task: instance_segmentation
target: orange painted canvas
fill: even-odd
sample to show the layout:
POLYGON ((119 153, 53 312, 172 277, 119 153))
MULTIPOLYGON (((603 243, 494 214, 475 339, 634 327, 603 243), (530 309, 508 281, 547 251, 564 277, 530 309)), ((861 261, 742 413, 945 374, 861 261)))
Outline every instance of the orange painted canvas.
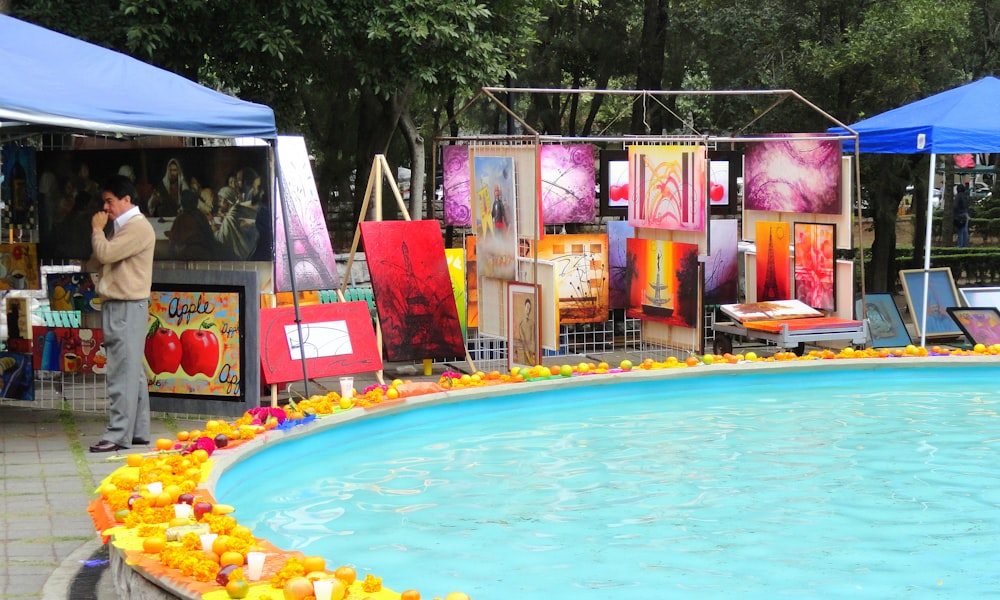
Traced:
POLYGON ((756 301, 761 302, 791 299, 790 270, 790 228, 788 223, 763 221, 757 223, 756 234, 757 253, 756 258, 756 301))
POLYGON ((696 244, 629 238, 626 242, 628 255, 635 260, 634 275, 630 283, 626 315, 635 318, 689 328, 697 327, 698 311, 698 249, 696 244))
POLYGON ((479 324, 479 308, 478 303, 479 299, 477 273, 476 236, 470 235, 465 237, 466 270, 465 268, 467 305, 466 322, 467 328, 477 328, 479 324))
POLYGON ((704 146, 629 146, 629 194, 628 221, 631 226, 684 231, 704 231, 707 218, 707 152, 704 146))
POLYGON ((805 223, 796 223, 793 228, 794 240, 794 270, 795 298, 816 309, 831 312, 836 310, 834 241, 835 237, 835 224, 805 223))
POLYGON ((555 262, 557 280, 560 323, 577 323, 602 322, 607 320, 609 307, 608 246, 607 234, 589 234, 564 234, 548 235, 537 242, 537 259, 555 262))

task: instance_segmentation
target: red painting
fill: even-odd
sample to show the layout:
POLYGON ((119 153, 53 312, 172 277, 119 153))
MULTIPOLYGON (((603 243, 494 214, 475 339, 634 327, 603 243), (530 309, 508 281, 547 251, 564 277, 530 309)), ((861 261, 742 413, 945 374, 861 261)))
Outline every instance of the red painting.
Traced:
POLYGON ((386 358, 391 361, 460 358, 467 355, 456 307, 439 222, 430 220, 418 221, 361 222, 360 226, 383 338, 386 358))
POLYGON ((757 249, 756 262, 756 302, 762 302, 792 299, 791 293, 790 270, 790 228, 788 223, 780 222, 758 222, 756 226, 756 245, 757 249))
POLYGON ((794 223, 794 278, 796 299, 820 311, 836 311, 835 280, 835 258, 834 253, 835 225, 814 223, 794 223))
POLYGON ((631 279, 626 310, 626 316, 688 328, 696 328, 698 317, 698 248, 696 244, 629 238, 626 241, 627 253, 634 262, 634 275, 631 279))
POLYGON ((104 350, 102 330, 85 328, 32 326, 32 335, 34 340, 33 349, 33 366, 34 370, 58 371, 71 373, 100 374, 106 373, 107 358, 104 350))
POLYGON ((309 378, 327 377, 382 370, 382 363, 367 303, 361 301, 300 306, 301 342, 293 306, 261 309, 261 360, 263 381, 267 384, 282 383, 302 380, 304 375, 301 361, 306 359, 306 369, 309 378))

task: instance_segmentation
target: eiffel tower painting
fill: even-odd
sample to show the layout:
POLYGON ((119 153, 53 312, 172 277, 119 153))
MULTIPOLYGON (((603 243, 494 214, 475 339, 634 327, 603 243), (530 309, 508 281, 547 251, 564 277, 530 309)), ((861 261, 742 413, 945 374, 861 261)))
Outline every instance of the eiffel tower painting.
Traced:
POLYGON ((763 275, 763 281, 758 279, 757 292, 757 302, 763 302, 789 299, 788 285, 787 246, 787 224, 780 223, 758 222, 757 240, 763 240, 766 229, 767 244, 760 244, 762 253, 766 254, 766 258, 758 254, 758 258, 764 261, 763 270, 759 262, 757 272, 759 278, 763 275))
POLYGON ((779 297, 779 292, 776 277, 775 260, 775 256, 773 238, 773 230, 770 228, 768 233, 769 237, 767 263, 763 291, 758 301, 766 301, 783 299, 779 297))

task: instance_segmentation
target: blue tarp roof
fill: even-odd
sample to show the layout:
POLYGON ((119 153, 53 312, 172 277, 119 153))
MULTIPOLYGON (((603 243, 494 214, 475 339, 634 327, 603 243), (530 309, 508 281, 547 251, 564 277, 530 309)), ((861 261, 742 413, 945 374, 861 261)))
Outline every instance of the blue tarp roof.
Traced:
MULTIPOLYGON (((899 154, 928 153, 947 154, 978 152, 1000 152, 1000 79, 989 76, 980 80, 945 91, 863 120, 848 126, 859 134, 860 153, 899 154)), ((854 152, 854 140, 845 140, 844 152, 854 152)), ((828 133, 843 134, 848 133, 842 127, 829 128, 828 133)))
POLYGON ((144 135, 174 135, 273 138, 277 135, 273 111, 267 106, 244 101, 207 88, 171 72, 147 64, 123 54, 0 14, 0 128, 23 124, 55 126, 87 131, 144 135))

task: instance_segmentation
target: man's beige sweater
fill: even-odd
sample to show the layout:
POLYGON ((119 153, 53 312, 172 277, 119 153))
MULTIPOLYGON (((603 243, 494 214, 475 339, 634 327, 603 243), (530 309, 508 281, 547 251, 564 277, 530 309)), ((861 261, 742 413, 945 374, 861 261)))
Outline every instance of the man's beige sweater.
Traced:
POLYGON ((140 214, 130 219, 109 240, 102 231, 92 231, 93 254, 90 265, 100 269, 100 276, 97 286, 97 292, 104 300, 136 300, 149 299, 151 292, 152 266, 155 243, 155 232, 145 216, 140 214), (93 265, 96 260, 101 265, 93 265))

